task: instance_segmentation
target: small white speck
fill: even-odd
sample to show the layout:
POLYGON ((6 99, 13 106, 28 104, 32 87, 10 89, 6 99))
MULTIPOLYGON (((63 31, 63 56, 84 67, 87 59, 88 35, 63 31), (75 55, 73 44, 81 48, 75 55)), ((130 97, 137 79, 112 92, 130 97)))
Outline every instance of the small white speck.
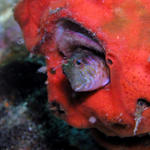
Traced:
POLYGON ((120 117, 118 121, 121 123, 122 121, 122 119, 120 117))
POLYGON ((49 56, 45 56, 46 59, 50 60, 50 57, 49 56))
POLYGON ((24 44, 24 39, 23 38, 19 38, 17 41, 17 44, 20 45, 24 44))
POLYGON ((35 55, 32 53, 31 53, 29 54, 29 58, 31 58, 35 55))
POLYGON ((104 3, 104 0, 102 0, 102 3, 104 3))
POLYGON ((32 131, 32 127, 29 127, 28 130, 31 131, 32 131))
POLYGON ((49 13, 50 11, 50 15, 56 14, 57 13, 63 9, 62 7, 59 7, 55 9, 50 9, 49 13))
POLYGON ((150 55, 147 60, 150 64, 150 55))
POLYGON ((120 37, 118 36, 115 38, 120 39, 120 37))
POLYGON ((37 72, 42 73, 46 73, 47 69, 47 67, 45 66, 40 67, 37 71, 37 72))
POLYGON ((89 119, 89 122, 93 124, 96 122, 96 118, 93 116, 92 115, 89 119))
POLYGON ((133 132, 134 135, 136 135, 137 130, 138 132, 138 127, 141 122, 142 118, 143 117, 138 117, 140 118, 135 118, 135 126, 133 132))
POLYGON ((119 117, 123 116, 123 113, 120 113, 119 117))
POLYGON ((46 80, 45 83, 45 85, 48 85, 48 80, 46 80))

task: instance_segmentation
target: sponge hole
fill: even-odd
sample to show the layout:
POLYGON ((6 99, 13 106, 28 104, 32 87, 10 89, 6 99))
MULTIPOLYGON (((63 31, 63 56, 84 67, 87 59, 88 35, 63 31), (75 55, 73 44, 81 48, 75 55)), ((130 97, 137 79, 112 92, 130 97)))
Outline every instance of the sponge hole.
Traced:
POLYGON ((148 102, 148 100, 144 98, 139 98, 137 101, 137 105, 141 106, 142 108, 142 106, 149 107, 150 107, 150 102, 148 102))
POLYGON ((106 61, 108 65, 112 65, 113 63, 111 59, 107 59, 107 61, 106 61))

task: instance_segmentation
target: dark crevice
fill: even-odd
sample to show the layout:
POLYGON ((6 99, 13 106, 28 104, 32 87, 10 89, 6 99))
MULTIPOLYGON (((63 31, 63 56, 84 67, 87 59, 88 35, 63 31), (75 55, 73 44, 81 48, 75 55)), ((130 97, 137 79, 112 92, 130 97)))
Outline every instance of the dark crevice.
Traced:
POLYGON ((81 45, 75 45, 75 46, 71 48, 75 49, 79 49, 86 50, 91 52, 95 55, 98 56, 104 60, 105 60, 105 56, 104 52, 96 51, 98 50, 93 50, 93 48, 86 47, 81 45))
POLYGON ((107 59, 107 63, 108 65, 112 65, 113 63, 111 59, 107 59))
POLYGON ((36 71, 42 66, 39 64, 29 62, 25 62, 15 61, 5 66, 0 68, 0 96, 3 97, 7 97, 9 100, 9 97, 12 101, 12 97, 15 97, 16 101, 14 99, 14 103, 20 103, 19 100, 23 99, 27 97, 27 95, 31 94, 36 88, 37 90, 41 88, 47 77, 45 74, 39 73, 36 71))
POLYGON ((113 126, 111 127, 118 129, 124 129, 124 131, 127 126, 127 124, 115 123, 111 125, 113 126))
POLYGON ((103 141, 105 141, 107 143, 112 145, 112 146, 116 145, 114 146, 120 146, 120 144, 123 148, 123 146, 127 147, 131 147, 129 148, 140 145, 146 146, 149 146, 150 144, 150 136, 148 134, 144 134, 139 136, 127 137, 122 138, 120 137, 114 136, 110 137, 112 136, 107 136, 101 132, 96 129, 92 129, 92 132, 95 136, 103 141))
POLYGON ((63 18, 60 20, 58 21, 62 23, 60 24, 66 29, 72 30, 72 31, 81 33, 88 37, 97 43, 100 44, 98 38, 91 32, 82 26, 81 24, 77 23, 74 21, 70 19, 71 20, 64 18, 63 18))
POLYGON ((147 99, 143 98, 139 98, 137 101, 137 104, 140 106, 150 107, 150 103, 147 99))

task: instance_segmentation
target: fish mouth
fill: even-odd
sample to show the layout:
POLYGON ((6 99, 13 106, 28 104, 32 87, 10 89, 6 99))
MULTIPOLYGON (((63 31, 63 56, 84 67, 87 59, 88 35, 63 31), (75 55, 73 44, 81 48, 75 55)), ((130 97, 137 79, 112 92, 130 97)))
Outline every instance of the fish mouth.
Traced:
POLYGON ((150 134, 148 133, 143 134, 129 137, 110 136, 108 136, 103 133, 97 129, 91 129, 92 134, 97 142, 103 149, 110 150, 141 150, 141 149, 145 150, 149 150, 150 148, 150 134))

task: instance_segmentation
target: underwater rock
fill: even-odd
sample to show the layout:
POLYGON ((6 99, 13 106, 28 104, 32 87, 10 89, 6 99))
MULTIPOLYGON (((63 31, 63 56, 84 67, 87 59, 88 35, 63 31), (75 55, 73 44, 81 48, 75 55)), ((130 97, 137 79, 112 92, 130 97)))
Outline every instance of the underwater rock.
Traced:
MULTIPOLYGON (((62 118, 72 126, 80 128, 96 128, 98 132, 102 132, 107 136, 116 136, 121 139, 129 137, 129 139, 136 135, 136 137, 146 135, 150 132, 150 109, 149 105, 150 101, 150 76, 149 71, 150 65, 149 61, 150 53, 149 46, 150 48, 150 34, 149 30, 150 22, 150 2, 147 0, 115 0, 99 0, 95 1, 79 0, 74 1, 70 0, 42 0, 22 0, 17 6, 15 10, 15 18, 18 22, 22 30, 27 48, 30 52, 43 54, 45 56, 46 60, 48 80, 48 97, 50 102, 57 102, 65 111, 65 116, 62 118), (108 67, 109 69, 109 83, 105 86, 95 90, 77 93, 71 86, 72 82, 64 72, 66 72, 61 65, 70 59, 71 54, 79 48, 87 49, 93 54, 99 54, 108 67), (138 103, 142 98, 147 105, 143 110, 143 106, 138 107, 138 103), (90 121, 88 119, 92 116, 96 117, 96 122, 90 121), (51 68, 54 68, 55 73, 50 72, 51 68)), ((149 149, 150 145, 146 144, 142 145, 140 143, 124 149, 149 149)), ((106 140, 105 146, 110 148, 106 140)), ((71 75, 72 79, 75 79, 73 75, 71 75)))

